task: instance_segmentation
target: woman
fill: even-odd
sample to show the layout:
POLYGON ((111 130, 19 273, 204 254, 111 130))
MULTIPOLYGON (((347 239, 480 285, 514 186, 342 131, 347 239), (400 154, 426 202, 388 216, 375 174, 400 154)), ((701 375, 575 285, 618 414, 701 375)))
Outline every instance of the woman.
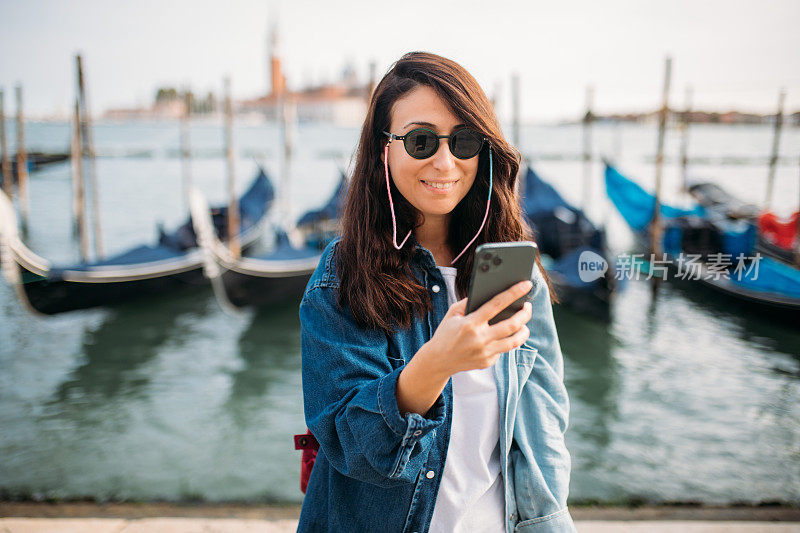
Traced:
POLYGON ((300 307, 303 387, 306 423, 320 445, 303 504, 297 531, 451 532, 456 531, 575 531, 566 504, 571 460, 564 442, 569 406, 562 373, 563 363, 552 315, 549 284, 539 263, 533 279, 512 287, 469 315, 464 315, 475 246, 485 242, 529 240, 532 234, 524 222, 514 189, 520 156, 503 138, 490 102, 473 77, 455 62, 430 53, 413 52, 401 57, 375 88, 362 131, 344 213, 342 235, 329 244, 309 282, 300 307), (488 320, 528 291, 532 300, 511 318, 490 326, 488 320))

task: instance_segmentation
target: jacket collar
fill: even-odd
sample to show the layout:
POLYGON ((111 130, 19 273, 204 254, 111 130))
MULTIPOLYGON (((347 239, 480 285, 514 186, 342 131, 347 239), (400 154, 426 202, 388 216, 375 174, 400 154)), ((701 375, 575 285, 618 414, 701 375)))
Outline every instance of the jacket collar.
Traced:
POLYGON ((409 239, 410 243, 413 247, 413 251, 412 260, 421 266, 429 270, 436 270, 436 265, 434 257, 430 251, 419 243, 414 234, 413 233, 409 239))

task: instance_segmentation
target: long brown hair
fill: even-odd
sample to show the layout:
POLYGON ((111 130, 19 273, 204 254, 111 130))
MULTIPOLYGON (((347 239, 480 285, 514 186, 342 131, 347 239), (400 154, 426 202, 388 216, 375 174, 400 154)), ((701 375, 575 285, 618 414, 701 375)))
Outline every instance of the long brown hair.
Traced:
MULTIPOLYGON (((387 138, 381 133, 390 128, 392 107, 397 100, 416 87, 423 85, 432 88, 462 122, 483 134, 491 145, 493 164, 493 184, 489 216, 481 233, 457 263, 456 292, 466 296, 476 247, 481 243, 533 240, 533 232, 524 219, 515 189, 520 162, 520 153, 504 139, 492 105, 472 75, 454 61, 427 52, 409 52, 397 61, 374 89, 356 153, 356 161, 345 204, 337 265, 340 282, 338 300, 341 306, 348 306, 356 322, 363 326, 392 332, 394 328, 409 328, 414 316, 422 317, 433 307, 427 288, 419 284, 411 269, 411 261, 414 251, 411 240, 398 251, 392 245, 392 226, 381 154, 387 138)), ((488 169, 488 145, 480 153, 477 173, 473 186, 451 213, 448 242, 452 250, 462 250, 477 231, 485 213, 489 182, 488 169)), ((401 195, 390 180, 398 228, 398 241, 410 228, 422 225, 422 214, 401 195)), ((545 273, 545 279, 554 302, 555 296, 545 273)), ((537 257, 540 271, 545 272, 537 257)))

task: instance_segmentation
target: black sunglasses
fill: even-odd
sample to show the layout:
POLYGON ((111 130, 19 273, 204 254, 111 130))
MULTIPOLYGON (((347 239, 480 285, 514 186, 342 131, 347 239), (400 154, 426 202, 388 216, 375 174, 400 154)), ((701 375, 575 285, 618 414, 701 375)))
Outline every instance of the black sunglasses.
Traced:
POLYGON ((460 129, 450 135, 438 135, 433 131, 426 128, 416 128, 401 136, 384 131, 383 133, 393 140, 402 140, 408 154, 412 157, 418 159, 425 159, 431 157, 439 150, 439 139, 446 138, 451 152, 458 159, 470 159, 479 153, 487 139, 475 130, 468 128, 460 129))

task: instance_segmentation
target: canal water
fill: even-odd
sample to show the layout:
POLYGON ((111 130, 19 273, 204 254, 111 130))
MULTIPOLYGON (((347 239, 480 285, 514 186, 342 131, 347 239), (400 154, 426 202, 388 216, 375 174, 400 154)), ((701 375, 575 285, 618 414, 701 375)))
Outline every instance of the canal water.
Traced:
MULTIPOLYGON (((4 281, 0 286, 0 498, 65 498, 299 502, 299 452, 293 449, 292 434, 305 432, 301 393, 298 302, 232 316, 222 312, 209 288, 46 318, 29 316, 4 281)), ((556 321, 565 358, 565 379, 572 403, 567 442, 572 458, 570 502, 690 501, 718 503, 781 501, 800 504, 800 327, 750 314, 689 285, 663 284, 655 301, 646 280, 630 280, 620 291, 608 326, 556 307, 556 321)), ((156 238, 158 223, 172 228, 185 217, 176 123, 100 123, 95 130, 103 239, 107 255, 156 238)), ((764 199, 771 134, 769 126, 695 126, 691 131, 692 175, 719 183, 742 198, 760 203, 764 199)), ((303 123, 299 128, 286 209, 293 218, 325 201, 337 183, 339 167, 347 167, 359 130, 303 123)), ((50 166, 31 177, 29 247, 56 265, 75 261, 78 249, 71 235, 69 165, 50 166)), ((575 125, 523 127, 521 145, 539 173, 576 205, 582 202, 581 129, 575 125)), ((594 129, 595 155, 612 158, 626 174, 652 189, 655 125, 598 125, 594 129)), ((242 124, 235 131, 237 190, 245 190, 260 162, 278 185, 280 136, 275 126, 242 124)), ((209 122, 192 125, 192 175, 212 203, 225 202, 225 166, 220 125, 209 122)), ((800 192, 800 129, 785 130, 772 207, 782 216, 797 209, 800 192)), ((632 235, 604 197, 600 162, 593 168, 587 212, 594 221, 606 223, 613 248, 619 253, 633 250, 632 235)), ((68 146, 68 124, 32 123, 27 126, 28 149, 64 151, 68 146)), ((667 135, 666 199, 679 203, 678 133, 667 135)))

